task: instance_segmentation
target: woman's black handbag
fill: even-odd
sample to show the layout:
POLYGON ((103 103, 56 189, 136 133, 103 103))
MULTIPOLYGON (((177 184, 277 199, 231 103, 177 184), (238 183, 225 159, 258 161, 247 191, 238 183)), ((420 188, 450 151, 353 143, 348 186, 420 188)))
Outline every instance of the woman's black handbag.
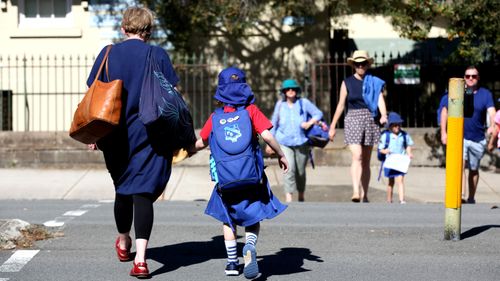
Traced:
POLYGON ((196 138, 193 126, 192 116, 182 96, 165 77, 155 59, 153 52, 153 47, 149 48, 141 91, 139 107, 139 118, 146 127, 153 149, 161 154, 183 148, 187 148, 195 142, 196 138))

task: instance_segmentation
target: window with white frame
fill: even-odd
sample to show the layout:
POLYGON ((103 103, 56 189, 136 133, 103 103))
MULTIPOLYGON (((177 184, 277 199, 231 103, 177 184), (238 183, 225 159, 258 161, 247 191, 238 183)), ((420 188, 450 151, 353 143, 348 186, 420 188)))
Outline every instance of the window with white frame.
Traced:
POLYGON ((72 0, 19 0, 19 27, 36 28, 58 27, 59 28, 72 27, 71 14, 71 8, 72 0))

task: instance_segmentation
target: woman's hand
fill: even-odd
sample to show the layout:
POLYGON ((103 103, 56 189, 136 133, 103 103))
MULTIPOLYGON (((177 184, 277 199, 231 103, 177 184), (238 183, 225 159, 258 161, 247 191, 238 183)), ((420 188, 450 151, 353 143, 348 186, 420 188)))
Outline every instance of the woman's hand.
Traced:
POLYGON ((87 144, 88 149, 91 150, 97 150, 97 146, 96 143, 92 143, 94 144, 87 144))
POLYGON ((330 128, 329 133, 329 137, 330 141, 332 141, 333 143, 336 132, 335 126, 332 125, 330 128))
POLYGON ((283 155, 279 157, 278 162, 279 162, 279 166, 283 171, 283 173, 287 173, 288 171, 288 169, 289 165, 287 160, 285 156, 283 155))
POLYGON ((382 115, 380 118, 380 124, 384 124, 387 123, 388 119, 387 121, 387 115, 382 115))
POLYGON ((302 122, 301 124, 301 128, 305 130, 307 130, 316 123, 316 120, 314 119, 310 119, 310 120, 306 122, 302 122))

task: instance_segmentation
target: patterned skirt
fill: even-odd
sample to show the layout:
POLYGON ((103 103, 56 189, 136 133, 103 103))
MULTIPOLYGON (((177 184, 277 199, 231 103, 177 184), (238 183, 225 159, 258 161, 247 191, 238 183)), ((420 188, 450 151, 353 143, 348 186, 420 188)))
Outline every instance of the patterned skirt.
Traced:
POLYGON ((380 137, 380 131, 378 126, 372 116, 371 112, 367 109, 350 109, 346 115, 344 119, 345 135, 345 139, 344 141, 346 145, 354 144, 358 144, 366 146, 372 146, 378 142, 380 137))

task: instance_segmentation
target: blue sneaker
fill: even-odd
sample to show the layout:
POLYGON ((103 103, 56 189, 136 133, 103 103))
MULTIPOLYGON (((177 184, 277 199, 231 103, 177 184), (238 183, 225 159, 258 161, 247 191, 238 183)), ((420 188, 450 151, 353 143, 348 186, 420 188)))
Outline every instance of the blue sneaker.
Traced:
POLYGON ((225 271, 226 276, 238 276, 239 274, 239 263, 237 262, 228 262, 226 266, 225 271))
POLYGON ((243 249, 244 266, 243 273, 244 271, 244 276, 248 279, 252 279, 256 277, 259 273, 258 264, 256 258, 256 251, 255 246, 248 244, 246 244, 243 249))

